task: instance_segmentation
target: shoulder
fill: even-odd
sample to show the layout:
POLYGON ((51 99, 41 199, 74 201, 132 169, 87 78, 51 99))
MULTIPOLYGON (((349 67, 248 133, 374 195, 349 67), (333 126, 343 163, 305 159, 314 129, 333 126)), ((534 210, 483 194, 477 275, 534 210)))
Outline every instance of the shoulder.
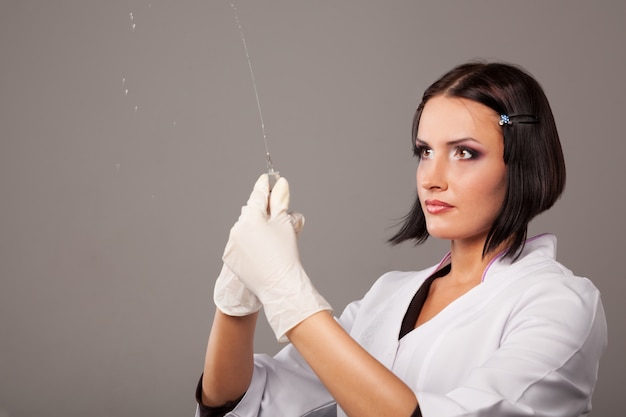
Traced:
POLYGON ((483 279, 485 283, 497 286, 515 285, 519 291, 524 286, 529 291, 549 293, 556 292, 570 293, 585 297, 592 296, 599 296, 599 291, 588 278, 577 276, 568 268, 556 260, 556 238, 548 233, 528 240, 520 257, 512 262, 502 259, 495 259, 485 272, 483 279))
POLYGON ((527 307, 539 305, 543 305, 558 315, 557 309, 572 315, 572 317, 589 314, 597 310, 601 303, 600 291, 588 278, 574 275, 570 270, 555 260, 546 258, 542 260, 536 260, 532 262, 523 262, 509 268, 503 269, 493 276, 491 282, 487 281, 484 283, 495 289, 495 292, 505 294, 517 300, 518 305, 527 307))
POLYGON ((541 328, 552 333, 552 337, 563 337, 580 347, 592 335, 598 336, 598 344, 606 338, 606 329, 605 316, 600 291, 588 278, 575 275, 561 264, 554 260, 547 260, 533 264, 524 272, 517 271, 511 281, 497 298, 496 304, 507 304, 509 317, 504 335, 516 330, 541 328))
POLYGON ((604 313, 599 289, 588 278, 575 275, 571 270, 556 260, 556 238, 552 235, 541 235, 528 240, 522 254, 516 261, 496 260, 487 270, 484 277, 484 288, 492 305, 508 312, 509 322, 533 326, 538 323, 551 324, 569 329, 571 333, 586 334, 593 326, 600 325, 603 320, 604 313))
POLYGON ((520 340, 512 335, 517 334, 545 345, 548 350, 556 343, 566 342, 570 350, 563 351, 563 358, 567 358, 579 351, 586 351, 594 355, 601 355, 607 345, 607 324, 600 292, 588 278, 549 271, 536 274, 523 280, 509 289, 508 294, 516 301, 510 305, 509 316, 503 331, 503 340, 520 340), (533 339, 530 335, 540 335, 539 339, 533 339))

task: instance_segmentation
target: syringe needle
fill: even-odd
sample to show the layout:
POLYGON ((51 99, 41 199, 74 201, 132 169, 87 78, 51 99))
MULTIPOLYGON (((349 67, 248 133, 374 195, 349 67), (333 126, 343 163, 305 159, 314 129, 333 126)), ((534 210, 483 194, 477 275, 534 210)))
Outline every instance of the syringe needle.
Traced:
POLYGON ((243 31, 238 15, 236 6, 232 3, 230 3, 238 28, 247 60, 250 75, 256 100, 257 107, 259 115, 266 154, 266 158, 270 190, 271 190, 279 177, 279 172, 274 170, 272 159, 270 156, 267 137, 258 92, 252 66, 252 62, 249 53, 246 40, 243 31))

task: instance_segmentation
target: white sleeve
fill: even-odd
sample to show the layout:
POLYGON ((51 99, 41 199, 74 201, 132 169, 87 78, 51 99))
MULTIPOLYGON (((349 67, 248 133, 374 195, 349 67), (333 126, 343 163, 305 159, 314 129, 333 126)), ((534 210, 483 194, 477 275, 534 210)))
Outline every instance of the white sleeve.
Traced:
POLYGON ((468 417, 497 416, 501 417, 544 416, 586 416, 591 408, 591 398, 597 378, 599 360, 606 347, 607 341, 606 321, 599 293, 588 281, 582 280, 584 291, 579 288, 569 292, 557 291, 551 292, 549 286, 540 286, 538 290, 526 294, 513 312, 503 333, 500 346, 478 367, 472 369, 458 387, 445 394, 428 392, 416 392, 423 417, 468 417))
MULTIPOLYGON (((254 359, 255 365, 251 383, 245 395, 236 407, 225 416, 234 417, 267 417, 286 416, 329 417, 336 416, 336 402, 329 393, 305 361, 293 346, 289 344, 273 357, 263 354, 256 354, 254 359)), ((353 302, 346 307, 338 321, 346 331, 350 330, 360 302, 353 302)))

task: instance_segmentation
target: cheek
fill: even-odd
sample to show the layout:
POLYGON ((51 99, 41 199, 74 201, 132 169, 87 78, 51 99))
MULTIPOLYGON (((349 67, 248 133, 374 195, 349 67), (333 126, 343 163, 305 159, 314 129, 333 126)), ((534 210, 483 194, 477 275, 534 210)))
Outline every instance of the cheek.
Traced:
POLYGON ((504 167, 498 171, 498 173, 493 177, 500 179, 496 181, 495 180, 493 186, 493 190, 494 198, 496 198, 503 202, 505 197, 508 185, 507 176, 507 172, 505 167, 504 167))
POLYGON ((504 179, 500 181, 492 184, 491 183, 491 187, 485 190, 485 200, 490 207, 486 207, 486 211, 490 213, 492 217, 495 217, 499 212, 504 202, 507 186, 506 180, 504 179))
POLYGON ((462 187, 465 191, 468 199, 479 205, 489 205, 485 208, 489 211, 495 211, 499 210, 504 200, 507 187, 506 172, 499 170, 496 172, 492 172, 491 175, 480 175, 476 176, 470 175, 466 175, 462 177, 463 184, 462 187))

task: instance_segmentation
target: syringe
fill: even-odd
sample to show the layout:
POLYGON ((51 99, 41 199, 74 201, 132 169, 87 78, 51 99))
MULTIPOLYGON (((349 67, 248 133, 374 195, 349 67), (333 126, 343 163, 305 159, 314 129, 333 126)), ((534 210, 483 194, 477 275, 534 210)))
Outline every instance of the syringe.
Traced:
MULTIPOLYGON (((270 156, 269 151, 267 151, 266 156, 268 173, 269 187, 270 192, 273 188, 276 182, 280 177, 279 172, 274 170, 272 161, 270 156)), ((266 150, 267 148, 267 142, 266 144, 266 150)))

